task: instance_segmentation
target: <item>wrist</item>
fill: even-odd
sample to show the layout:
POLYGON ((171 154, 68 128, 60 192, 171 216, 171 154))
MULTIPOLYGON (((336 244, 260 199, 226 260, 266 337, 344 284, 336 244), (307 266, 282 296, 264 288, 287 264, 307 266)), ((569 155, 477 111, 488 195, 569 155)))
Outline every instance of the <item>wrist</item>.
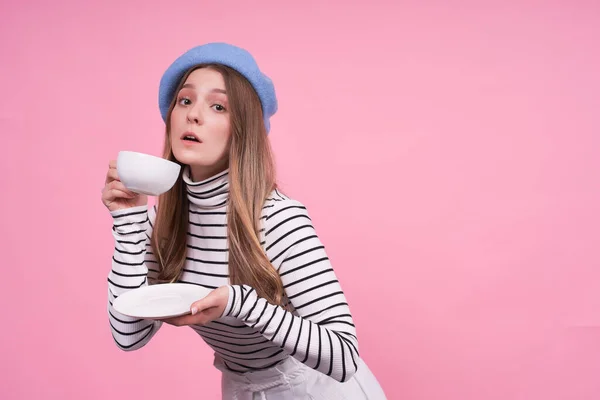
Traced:
POLYGON ((228 291, 228 300, 226 305, 221 316, 222 317, 224 317, 231 316, 234 311, 237 312, 236 307, 236 303, 238 303, 238 297, 239 297, 237 292, 235 289, 234 285, 227 285, 228 291))
MULTIPOLYGON (((148 212, 148 206, 149 205, 145 204, 143 205, 126 208, 110 211, 109 210, 110 213, 113 218, 124 218, 128 217, 128 214, 134 214, 139 213, 144 211, 148 212)), ((141 214, 136 214, 139 215, 141 214)))
POLYGON ((113 221, 113 231, 119 234, 130 234, 135 231, 146 231, 149 222, 148 215, 148 209, 147 205, 143 205, 119 210, 110 211, 113 221))
POLYGON ((248 298, 250 288, 245 285, 229 285, 229 294, 227 306, 225 307, 224 316, 232 317, 239 319, 244 319, 246 314, 248 310, 245 306, 246 301, 248 298))

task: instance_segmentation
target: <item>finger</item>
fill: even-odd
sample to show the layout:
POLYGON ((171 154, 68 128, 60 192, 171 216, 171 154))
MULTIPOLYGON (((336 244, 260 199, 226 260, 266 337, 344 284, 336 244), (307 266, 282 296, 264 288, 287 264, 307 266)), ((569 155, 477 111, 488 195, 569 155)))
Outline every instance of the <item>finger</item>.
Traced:
POLYGON ((110 168, 107 172, 105 182, 105 184, 107 184, 114 180, 120 181, 117 170, 113 168, 110 168))
POLYGON ((109 177, 111 181, 114 180, 120 181, 117 170, 116 168, 112 168, 108 170, 107 175, 107 180, 109 177))
POLYGON ((117 161, 115 160, 110 160, 109 163, 109 169, 116 169, 117 165, 117 161))
POLYGON ((161 320, 162 321, 168 324, 179 327, 180 326, 189 325, 193 323, 193 321, 191 321, 190 315, 182 315, 184 316, 173 317, 161 320))
POLYGON ((177 321, 178 318, 176 317, 170 317, 172 318, 157 319, 157 320, 171 325, 175 325, 177 321))
POLYGON ((197 301, 191 304, 190 309, 192 315, 196 315, 197 313, 202 311, 207 308, 202 300, 198 301, 197 301))
POLYGON ((133 198, 137 196, 137 194, 127 189, 123 183, 115 180, 116 181, 112 181, 108 184, 108 188, 112 190, 117 190, 126 194, 126 197, 131 198, 133 198))
POLYGON ((133 196, 126 192, 116 189, 108 189, 103 197, 107 202, 111 202, 115 201, 119 199, 132 199, 136 197, 134 196, 133 196))
POLYGON ((132 199, 136 197, 136 195, 120 186, 119 186, 117 181, 112 181, 117 184, 113 184, 112 182, 105 186, 102 193, 102 197, 106 202, 110 202, 114 201, 118 199, 132 199))
POLYGON ((193 303, 192 304, 190 308, 192 316, 198 313, 199 312, 209 309, 216 306, 216 301, 217 299, 213 296, 208 296, 206 297, 193 303))

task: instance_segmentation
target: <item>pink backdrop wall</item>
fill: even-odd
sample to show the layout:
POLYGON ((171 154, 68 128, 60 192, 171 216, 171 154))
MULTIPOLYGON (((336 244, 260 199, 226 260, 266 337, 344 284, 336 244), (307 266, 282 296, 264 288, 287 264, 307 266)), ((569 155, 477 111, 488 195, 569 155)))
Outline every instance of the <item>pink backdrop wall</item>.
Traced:
POLYGON ((281 109, 273 119, 272 140, 284 189, 308 206, 349 299, 357 323, 362 353, 391 399, 429 400, 592 399, 600 398, 600 292, 598 151, 599 137, 600 7, 592 2, 418 2, 295 2, 261 1, 250 7, 249 2, 81 2, 4 1, 0 6, 0 132, 4 147, 0 158, 2 254, 0 288, 0 399, 216 399, 220 395, 218 377, 208 348, 191 330, 166 326, 143 350, 123 354, 112 343, 105 309, 107 276, 112 251, 111 222, 99 199, 107 164, 122 148, 160 154, 163 133, 157 105, 157 84, 163 69, 184 50, 207 41, 226 40, 250 49, 276 84, 281 109))

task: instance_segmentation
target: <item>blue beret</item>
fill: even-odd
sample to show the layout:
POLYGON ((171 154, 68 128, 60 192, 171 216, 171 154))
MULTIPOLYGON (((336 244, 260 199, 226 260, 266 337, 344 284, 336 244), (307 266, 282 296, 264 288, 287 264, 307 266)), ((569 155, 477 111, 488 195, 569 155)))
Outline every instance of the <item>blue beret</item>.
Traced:
POLYGON ((225 65, 236 70, 248 80, 256 91, 261 102, 266 132, 270 131, 270 117, 277 111, 278 105, 273 83, 270 78, 261 72, 253 56, 247 50, 225 43, 209 43, 192 48, 177 58, 164 73, 160 81, 159 90, 159 105, 162 118, 166 123, 167 113, 179 82, 187 70, 199 64, 212 63, 225 65))

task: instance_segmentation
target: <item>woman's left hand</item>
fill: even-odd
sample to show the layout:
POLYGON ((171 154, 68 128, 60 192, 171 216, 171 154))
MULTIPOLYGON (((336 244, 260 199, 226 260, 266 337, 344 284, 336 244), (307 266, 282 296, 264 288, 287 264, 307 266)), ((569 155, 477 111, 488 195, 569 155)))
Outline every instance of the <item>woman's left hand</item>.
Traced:
POLYGON ((193 303, 190 308, 191 314, 175 317, 160 320, 166 323, 175 326, 196 325, 203 325, 221 317, 228 302, 229 294, 229 290, 228 286, 221 286, 211 292, 204 298, 193 303))

